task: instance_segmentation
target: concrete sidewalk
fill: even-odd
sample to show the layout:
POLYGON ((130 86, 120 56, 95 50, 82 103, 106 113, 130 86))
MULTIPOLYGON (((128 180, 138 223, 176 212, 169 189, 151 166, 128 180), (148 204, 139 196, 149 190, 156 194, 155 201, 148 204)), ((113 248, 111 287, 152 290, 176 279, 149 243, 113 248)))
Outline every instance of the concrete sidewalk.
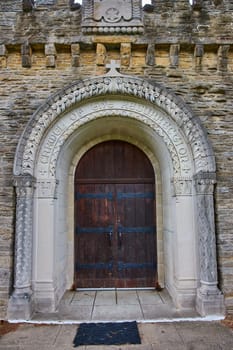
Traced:
MULTIPOLYGON (((128 350, 132 349, 139 350, 233 350, 233 331, 219 322, 174 322, 172 323, 138 323, 139 330, 142 344, 138 345, 106 346, 81 346, 76 349, 83 350, 100 350, 104 349, 113 350, 128 350)), ((74 349, 72 343, 79 325, 50 325, 20 324, 16 330, 6 334, 0 338, 0 350, 69 350, 74 349)), ((0 324, 0 333, 3 326, 0 324)))

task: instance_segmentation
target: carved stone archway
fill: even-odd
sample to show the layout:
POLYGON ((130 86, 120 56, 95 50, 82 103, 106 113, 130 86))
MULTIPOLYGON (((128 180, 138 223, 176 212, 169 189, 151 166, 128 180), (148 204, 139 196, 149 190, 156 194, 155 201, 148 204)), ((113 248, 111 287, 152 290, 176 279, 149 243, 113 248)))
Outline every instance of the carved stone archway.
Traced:
MULTIPOLYGON (((70 224, 62 217, 59 227, 63 228, 60 234, 59 248, 56 244, 55 236, 57 221, 65 207, 69 207, 65 191, 64 178, 72 179, 74 169, 82 154, 93 145, 105 139, 128 139, 142 149, 151 159, 158 177, 164 180, 160 181, 161 191, 161 220, 160 229, 165 251, 165 262, 160 261, 164 268, 164 281, 178 308, 195 306, 202 316, 223 312, 223 297, 218 289, 215 238, 213 195, 215 181, 215 162, 211 146, 199 121, 181 100, 161 86, 138 78, 106 75, 101 77, 79 81, 49 99, 31 118, 19 142, 16 154, 14 170, 16 191, 17 195, 14 291, 9 303, 8 313, 10 318, 29 319, 34 310, 55 310, 68 283, 61 276, 70 274, 64 270, 67 260, 66 237, 70 224), (61 262, 55 271, 54 260, 61 262), (40 219, 46 217, 42 227, 40 219)), ((72 193, 71 185, 68 191, 72 193)))

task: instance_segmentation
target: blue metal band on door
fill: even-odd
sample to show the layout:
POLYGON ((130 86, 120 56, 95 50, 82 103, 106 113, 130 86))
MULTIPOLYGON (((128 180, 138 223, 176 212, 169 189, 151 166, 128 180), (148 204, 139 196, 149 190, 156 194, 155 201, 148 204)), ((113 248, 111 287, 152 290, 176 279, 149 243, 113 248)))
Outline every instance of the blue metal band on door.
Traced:
POLYGON ((113 226, 109 226, 105 227, 76 227, 76 234, 89 233, 100 233, 98 234, 104 233, 108 233, 113 231, 113 226))
POLYGON ((89 263, 83 264, 77 263, 76 266, 76 270, 96 269, 101 270, 101 269, 112 270, 113 266, 113 263, 111 262, 107 263, 89 263))
POLYGON ((111 192, 105 193, 81 193, 77 192, 75 195, 75 198, 76 200, 81 199, 104 199, 113 200, 113 194, 111 192))
POLYGON ((118 228, 118 232, 125 233, 148 233, 153 234, 155 231, 155 226, 136 227, 125 227, 121 226, 118 228))
POLYGON ((133 199, 137 198, 144 199, 154 199, 154 192, 127 192, 118 192, 117 194, 117 198, 118 200, 125 199, 133 199))
POLYGON ((154 263, 130 263, 118 262, 118 271, 121 271, 127 269, 149 269, 156 270, 156 264, 154 263))

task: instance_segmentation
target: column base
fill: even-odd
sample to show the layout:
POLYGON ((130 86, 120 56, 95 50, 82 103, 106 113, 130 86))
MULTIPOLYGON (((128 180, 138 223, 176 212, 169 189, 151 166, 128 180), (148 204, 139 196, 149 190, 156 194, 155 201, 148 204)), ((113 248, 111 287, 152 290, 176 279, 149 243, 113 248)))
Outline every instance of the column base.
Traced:
POLYGON ((219 315, 224 316, 225 314, 225 310, 224 299, 223 294, 219 291, 217 287, 216 286, 215 290, 210 289, 210 291, 206 290, 203 292, 202 288, 198 289, 197 293, 196 302, 196 309, 199 314, 204 317, 204 316, 219 315))
POLYGON ((21 294, 14 293, 10 298, 8 306, 7 314, 8 320, 30 320, 32 316, 33 310, 33 304, 32 295, 29 293, 19 293, 21 294))

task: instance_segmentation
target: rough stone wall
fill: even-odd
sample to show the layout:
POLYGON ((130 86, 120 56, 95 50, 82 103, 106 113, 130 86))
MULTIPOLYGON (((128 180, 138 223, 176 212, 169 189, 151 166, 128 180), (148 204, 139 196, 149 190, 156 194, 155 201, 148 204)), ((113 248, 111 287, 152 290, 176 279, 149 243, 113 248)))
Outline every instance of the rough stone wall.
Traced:
POLYGON ((13 164, 14 155, 19 138, 28 120, 40 105, 52 94, 79 78, 103 74, 106 70, 105 65, 111 59, 121 60, 121 73, 135 75, 155 80, 182 97, 200 119, 205 127, 214 149, 217 165, 217 183, 215 196, 217 241, 219 268, 220 287, 224 293, 228 312, 233 314, 233 182, 232 178, 233 164, 233 88, 233 39, 232 28, 233 0, 198 0, 193 8, 187 0, 156 0, 153 7, 143 12, 145 28, 145 33, 141 35, 86 35, 82 35, 80 27, 81 21, 81 9, 71 10, 69 6, 69 0, 55 0, 53 5, 39 5, 29 12, 22 12, 22 0, 7 0, 0 2, 0 184, 0 318, 5 318, 7 303, 12 284, 13 249, 14 241, 15 196, 12 184, 13 164))

